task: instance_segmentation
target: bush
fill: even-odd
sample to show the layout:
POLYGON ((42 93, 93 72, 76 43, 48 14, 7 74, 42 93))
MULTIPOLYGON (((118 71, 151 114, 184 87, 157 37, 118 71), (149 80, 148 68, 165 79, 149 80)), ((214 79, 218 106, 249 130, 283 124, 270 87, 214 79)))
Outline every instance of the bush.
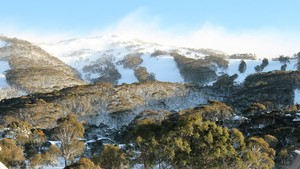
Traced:
POLYGON ((263 70, 269 63, 268 59, 266 58, 265 57, 262 61, 261 67, 262 67, 263 70))
POLYGON ((244 73, 246 71, 247 67, 246 62, 243 60, 242 59, 239 65, 238 69, 240 73, 244 73))
POLYGON ((54 165, 58 163, 57 157, 61 155, 61 151, 60 150, 57 146, 53 145, 51 145, 49 149, 50 150, 45 151, 42 155, 43 161, 44 164, 49 165, 54 165))
POLYGON ((134 73, 136 77, 139 81, 139 82, 154 81, 155 81, 155 75, 151 73, 151 74, 146 71, 148 70, 144 67, 137 67, 134 71, 134 73))
POLYGON ((94 164, 90 159, 83 157, 79 159, 79 161, 75 163, 64 168, 65 169, 101 169, 101 167, 97 165, 94 164))
POLYGON ((204 84, 206 83, 217 79, 217 75, 213 69, 215 68, 213 63, 209 62, 215 59, 208 57, 205 59, 201 59, 195 60, 197 59, 188 58, 175 52, 171 53, 172 57, 173 56, 181 75, 184 79, 185 82, 192 83, 204 84))
POLYGON ((168 55, 168 52, 160 50, 156 50, 150 55, 154 57, 162 55, 168 55))
POLYGON ((254 67, 254 68, 256 72, 260 72, 264 69, 259 65, 258 65, 254 67))
POLYGON ((105 145, 100 155, 93 158, 93 161, 97 164, 99 164, 100 161, 101 166, 105 168, 116 169, 120 168, 127 163, 127 160, 124 152, 118 147, 114 145, 108 144, 109 145, 105 145))
POLYGON ((113 84, 117 84, 119 79, 121 78, 121 74, 118 71, 114 63, 113 62, 115 58, 113 56, 104 54, 103 56, 91 64, 83 67, 83 72, 87 74, 86 75, 85 78, 90 81, 95 83, 100 82, 108 82, 113 84), (95 74, 99 77, 93 78, 91 77, 91 74, 95 74))
POLYGON ((221 75, 213 85, 219 87, 226 87, 226 88, 234 85, 234 81, 238 76, 239 75, 235 74, 231 76, 227 75, 229 74, 223 74, 225 75, 221 75))
POLYGON ((35 155, 29 159, 30 161, 30 167, 33 168, 37 166, 39 166, 43 164, 43 159, 41 155, 42 154, 37 154, 35 155))
POLYGON ((135 53, 131 54, 127 54, 121 62, 123 63, 123 67, 126 68, 134 69, 140 65, 143 61, 143 59, 141 57, 142 53, 135 53))
POLYGON ((247 54, 234 54, 228 57, 231 59, 236 59, 251 60, 255 60, 256 59, 256 55, 251 53, 247 54))
POLYGON ((1 146, 0 155, 0 161, 5 165, 9 167, 17 167, 23 165, 24 165, 25 157, 23 156, 23 152, 21 148, 16 145, 15 141, 11 139, 6 139, 0 140, 0 148, 1 146))
POLYGON ((286 71, 287 65, 288 64, 283 64, 281 67, 282 72, 283 71, 286 71))
POLYGON ((286 56, 286 57, 282 55, 278 58, 278 59, 280 63, 285 63, 283 64, 290 63, 290 57, 286 56))
POLYGON ((227 67, 228 69, 228 65, 229 63, 226 59, 225 60, 223 56, 213 55, 209 55, 208 57, 207 55, 204 59, 206 63, 207 61, 207 64, 215 63, 219 66, 218 67, 226 69, 227 67))

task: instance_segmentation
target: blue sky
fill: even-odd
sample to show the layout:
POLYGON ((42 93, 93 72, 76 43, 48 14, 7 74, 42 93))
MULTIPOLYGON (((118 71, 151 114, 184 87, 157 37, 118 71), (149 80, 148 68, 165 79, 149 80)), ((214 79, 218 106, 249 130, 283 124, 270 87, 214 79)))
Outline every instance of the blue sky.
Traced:
POLYGON ((137 34, 135 36, 142 38, 165 43, 173 42, 173 45, 180 45, 196 47, 205 47, 221 49, 227 52, 250 52, 252 51, 266 56, 269 52, 258 51, 274 46, 274 50, 278 50, 270 55, 286 54, 291 54, 297 50, 296 43, 300 35, 300 14, 299 9, 300 5, 300 1, 294 0, 195 0, 176 1, 172 0, 81 0, 50 0, 46 1, 38 0, 24 0, 16 1, 2 0, 0 14, 0 33, 5 35, 25 37, 30 39, 30 35, 36 40, 42 41, 42 38, 51 37, 62 38, 76 36, 87 36, 104 33, 111 32, 117 33, 122 32, 129 35, 137 34), (245 46, 236 46, 243 41, 245 42, 245 46), (284 46, 279 52, 278 46, 284 46), (234 51, 234 48, 238 48, 242 50, 234 51), (196 40, 196 38, 202 38, 202 41, 196 40), (274 41, 285 41, 283 42, 274 43, 274 41), (265 47, 264 49, 255 50, 255 49, 265 47), (261 46, 250 46, 256 44, 261 46), (252 47, 246 48, 247 45, 252 47), (190 40, 190 44, 186 43, 190 40), (206 41, 209 43, 202 43, 206 41))

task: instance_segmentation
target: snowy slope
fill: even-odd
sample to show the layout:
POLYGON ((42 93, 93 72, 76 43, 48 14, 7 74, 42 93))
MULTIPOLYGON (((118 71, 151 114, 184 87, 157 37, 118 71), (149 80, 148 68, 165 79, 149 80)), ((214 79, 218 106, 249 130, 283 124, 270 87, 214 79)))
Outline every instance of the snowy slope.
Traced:
POLYGON ((10 69, 9 63, 6 61, 0 61, 0 89, 6 88, 10 86, 7 84, 6 78, 4 72, 10 69))
MULTIPOLYGON (((2 61, 0 57, 0 89, 6 88, 9 87, 9 86, 6 81, 6 78, 4 72, 10 69, 9 63, 6 61, 2 61)), ((8 45, 8 43, 4 41, 0 40, 0 48, 2 48, 8 45)))
POLYGON ((146 67, 150 73, 154 73, 155 75, 156 80, 162 81, 173 82, 184 82, 183 78, 181 76, 173 57, 172 57, 168 55, 161 56, 156 58, 157 57, 152 57, 148 55, 146 55, 142 57, 144 61, 142 61, 144 62, 140 65, 146 67))
POLYGON ((7 42, 3 41, 0 40, 0 48, 1 48, 7 45, 7 42))
MULTIPOLYGON (((174 82, 183 82, 183 79, 180 74, 175 62, 173 58, 168 55, 164 56, 154 57, 149 56, 155 51, 158 50, 169 52, 175 48, 148 43, 141 42, 136 40, 125 40, 121 37, 113 35, 108 35, 106 36, 102 36, 90 38, 78 39, 73 39, 65 41, 61 41, 57 43, 53 44, 40 44, 38 45, 52 55, 56 56, 64 62, 77 70, 81 75, 82 79, 88 82, 91 82, 90 79, 99 77, 99 74, 84 71, 84 67, 88 65, 92 65, 98 63, 100 58, 107 57, 111 57, 114 65, 115 65, 121 75, 121 79, 119 79, 118 84, 127 83, 131 83, 138 82, 137 78, 134 75, 134 70, 132 69, 124 68, 123 65, 118 64, 127 54, 138 53, 143 53, 142 58, 143 62, 140 66, 146 67, 149 73, 154 73, 157 80, 161 81, 174 82)), ((196 55, 194 51, 194 53, 189 53, 191 57, 196 55)), ((182 49, 181 53, 186 53, 186 49, 182 49)), ((199 52, 197 56, 205 56, 199 52)))
MULTIPOLYGON (((231 76, 231 75, 238 74, 238 76, 236 80, 234 81, 237 83, 242 83, 246 77, 256 72, 254 68, 255 68, 255 66, 259 65, 263 62, 260 60, 243 60, 246 62, 247 68, 245 72, 244 73, 240 73, 238 70, 239 65, 241 61, 240 59, 229 59, 229 64, 227 69, 223 70, 218 70, 219 74, 224 73, 226 73, 231 76)), ((269 64, 264 68, 262 72, 267 72, 275 70, 280 70, 282 64, 278 61, 269 60, 269 64)), ((296 70, 296 67, 297 59, 291 59, 289 64, 288 62, 286 70, 288 71, 291 70, 296 70)))
POLYGON ((296 104, 300 104, 300 89, 296 89, 294 93, 295 93, 294 103, 296 104))
MULTIPOLYGON (((113 35, 107 35, 105 36, 101 36, 89 38, 75 39, 67 40, 52 44, 39 44, 39 46, 51 54, 57 57, 67 64, 78 70, 84 80, 91 83, 91 79, 99 77, 99 73, 91 72, 85 72, 84 69, 87 65, 99 64, 99 59, 105 57, 111 57, 111 59, 116 68, 121 75, 121 79, 118 80, 118 84, 127 83, 133 83, 138 81, 134 74, 134 69, 124 68, 120 62, 124 57, 125 55, 135 53, 144 53, 141 57, 144 60, 140 66, 146 67, 148 72, 155 74, 156 80, 170 82, 184 82, 184 81, 178 69, 173 57, 168 54, 168 52, 174 51, 189 58, 199 59, 206 56, 198 50, 185 48, 176 47, 147 43, 137 40, 131 39, 127 39, 124 37, 113 35), (150 56, 157 50, 164 52, 165 54, 155 57, 150 56)), ((247 76, 251 74, 256 73, 254 67, 261 64, 262 60, 245 60, 247 67, 246 71, 241 74, 238 69, 241 59, 229 59, 229 64, 227 69, 218 69, 217 72, 220 75, 225 73, 231 75, 238 74, 238 78, 234 81, 237 83, 242 83, 247 76)), ((280 70, 282 64, 278 61, 269 60, 269 64, 264 68, 263 72, 266 72, 276 70, 280 70)), ((295 63, 296 65, 297 60, 292 58, 289 64, 288 62, 286 70, 296 70, 295 63)), ((208 84, 213 84, 212 82, 208 84)))

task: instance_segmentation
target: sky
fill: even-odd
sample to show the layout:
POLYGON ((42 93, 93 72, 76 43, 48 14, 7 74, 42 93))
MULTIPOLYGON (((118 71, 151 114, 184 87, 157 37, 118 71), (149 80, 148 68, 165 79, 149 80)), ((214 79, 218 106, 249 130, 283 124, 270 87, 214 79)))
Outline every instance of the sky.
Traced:
POLYGON ((300 1, 294 0, 187 0, 102 0, 51 0, 47 1, 35 0, 22 0, 16 1, 0 0, 0 34, 12 37, 16 37, 37 42, 50 41, 56 41, 71 38, 97 36, 105 34, 118 34, 147 41, 172 45, 197 48, 209 48, 221 50, 228 54, 239 53, 254 53, 261 57, 275 57, 281 55, 291 55, 300 51, 300 13, 298 8, 300 7, 300 1))

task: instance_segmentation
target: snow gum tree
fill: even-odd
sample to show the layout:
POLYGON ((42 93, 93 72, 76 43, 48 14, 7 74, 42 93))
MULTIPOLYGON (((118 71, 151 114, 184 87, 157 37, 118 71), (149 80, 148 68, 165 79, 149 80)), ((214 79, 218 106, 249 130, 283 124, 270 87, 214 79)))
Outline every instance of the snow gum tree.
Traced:
POLYGON ((145 123, 138 124, 137 130, 133 131, 134 138, 132 140, 136 149, 135 151, 139 152, 135 158, 140 164, 142 163, 144 168, 147 169, 157 165, 161 168, 184 168, 188 169, 205 168, 230 168, 234 169, 249 168, 263 168, 270 169, 274 167, 274 158, 275 152, 263 138, 253 137, 245 139, 242 132, 235 128, 231 129, 218 125, 214 122, 203 118, 203 112, 195 109, 189 109, 171 115, 166 119, 159 123, 149 120, 144 119, 145 123))
POLYGON ((106 144, 108 145, 104 145, 103 149, 100 155, 93 158, 94 163, 99 165, 103 167, 103 168, 118 169, 123 167, 124 169, 124 165, 127 164, 127 161, 125 153, 121 150, 118 146, 110 144, 106 144))
POLYGON ((262 61, 261 67, 262 67, 263 70, 269 63, 268 59, 266 58, 265 57, 262 61))
POLYGON ((56 139, 60 141, 61 141, 60 151, 62 156, 65 160, 65 165, 67 165, 69 161, 73 161, 76 156, 80 155, 83 151, 84 147, 84 143, 80 140, 83 138, 84 134, 84 127, 81 123, 77 121, 77 117, 75 115, 71 114, 57 120, 57 125, 58 125, 54 130, 54 134, 56 139))
POLYGON ((247 67, 246 62, 243 60, 242 59, 239 65, 238 69, 240 73, 244 73, 246 71, 247 67))
POLYGON ((77 162, 73 164, 72 164, 69 166, 65 167, 65 169, 100 169, 102 168, 98 165, 95 165, 90 159, 86 158, 82 157, 84 158, 82 158, 77 162))
POLYGON ((13 139, 9 139, 5 138, 6 139, 0 140, 0 149, 1 147, 0 154, 0 161, 6 165, 6 166, 13 167, 18 167, 23 165, 25 160, 25 158, 23 155, 23 150, 19 147, 18 147, 13 139))
POLYGON ((6 131, 5 136, 5 137, 14 139, 15 140, 17 145, 23 147, 30 139, 31 134, 32 134, 31 130, 32 126, 28 123, 24 121, 18 120, 16 120, 7 125, 7 128, 10 129, 6 131))

